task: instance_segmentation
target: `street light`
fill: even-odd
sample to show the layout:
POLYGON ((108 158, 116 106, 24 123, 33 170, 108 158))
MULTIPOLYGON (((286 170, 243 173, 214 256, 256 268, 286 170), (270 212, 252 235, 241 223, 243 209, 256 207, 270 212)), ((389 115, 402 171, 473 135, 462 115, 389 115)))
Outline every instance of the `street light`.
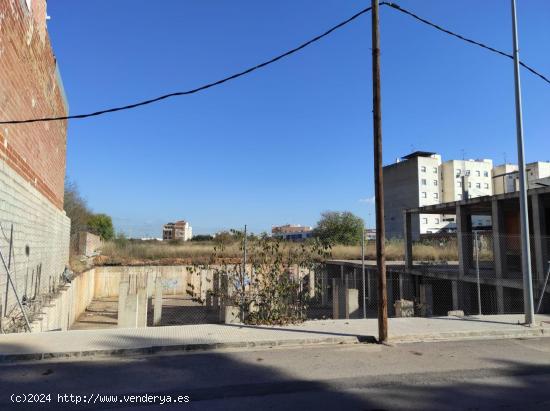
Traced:
POLYGON ((532 283, 531 257, 530 252, 528 203, 524 151, 522 113, 519 54, 516 9, 516 0, 511 0, 513 27, 513 54, 514 64, 516 117, 517 143, 519 174, 519 184, 521 235, 523 286, 525 321, 525 325, 533 325, 535 321, 534 316, 534 309, 532 283))

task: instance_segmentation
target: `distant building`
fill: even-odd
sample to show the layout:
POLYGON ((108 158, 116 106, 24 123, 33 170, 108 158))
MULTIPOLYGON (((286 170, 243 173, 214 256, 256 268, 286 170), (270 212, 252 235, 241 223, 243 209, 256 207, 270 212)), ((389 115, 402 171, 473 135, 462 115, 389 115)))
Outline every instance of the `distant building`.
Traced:
MULTIPOLYGON (((435 153, 422 151, 416 151, 397 160, 394 164, 388 165, 383 168, 385 213, 385 224, 388 238, 402 236, 404 224, 403 210, 427 205, 440 204, 440 174, 441 156, 435 153)), ((439 215, 426 215, 420 214, 414 216, 412 223, 412 229, 416 236, 421 233, 439 232, 446 224, 442 221, 443 217, 439 215)))
POLYGON ((163 230, 163 240, 178 240, 187 241, 192 238, 192 228, 188 222, 182 220, 174 223, 171 222, 164 225, 163 230))
MULTIPOLYGON (((475 197, 490 196, 493 194, 492 175, 493 164, 492 160, 486 159, 479 160, 450 160, 441 164, 441 199, 440 203, 452 202, 475 197)), ((487 216, 479 216, 473 215, 471 224, 475 227, 491 227, 491 218, 487 216)), ((449 229, 456 229, 455 216, 442 215, 442 218, 449 229)))
POLYGON ((492 175, 493 191, 494 195, 510 193, 519 190, 518 170, 518 166, 514 164, 502 164, 493 168, 492 175))
MULTIPOLYGON (((513 192, 519 190, 519 173, 517 165, 509 164, 502 164, 504 165, 496 166, 493 170, 493 180, 494 194, 504 194, 513 192)), ((548 186, 550 178, 550 162, 538 161, 526 164, 526 173, 528 188, 533 189, 548 186)))
POLYGON ((369 241, 372 240, 376 240, 376 229, 371 229, 367 228, 366 230, 365 228, 365 240, 369 241))
POLYGON ((312 237, 313 233, 312 227, 299 225, 294 225, 289 224, 281 226, 272 226, 272 237, 290 241, 302 241, 308 238, 312 237))
MULTIPOLYGON (((387 237, 398 237, 402 235, 404 221, 403 214, 403 209, 420 207, 476 197, 493 195, 492 172, 493 165, 492 160, 450 160, 443 163, 440 155, 432 152, 417 151, 399 159, 393 164, 385 166, 383 170, 384 175, 385 220, 387 237)), ((456 230, 455 215, 419 214, 413 216, 412 227, 412 234, 416 238, 421 234, 437 233, 443 230, 456 230)), ((475 227, 481 227, 490 226, 491 222, 490 217, 482 216, 473 216, 472 223, 475 227)))

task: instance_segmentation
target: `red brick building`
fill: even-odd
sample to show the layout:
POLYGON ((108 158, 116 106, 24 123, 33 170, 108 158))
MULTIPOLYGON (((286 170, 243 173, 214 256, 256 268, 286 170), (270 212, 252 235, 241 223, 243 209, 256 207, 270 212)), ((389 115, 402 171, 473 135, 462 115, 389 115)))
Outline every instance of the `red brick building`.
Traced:
MULTIPOLYGON (((67 121, 6 125, 0 125, 0 225, 8 235, 12 225, 14 232, 14 269, 18 274, 18 297, 36 297, 31 289, 39 294, 51 291, 68 261, 70 223, 63 210, 64 183, 66 162, 67 121), (32 273, 41 272, 40 279, 29 285, 31 278, 25 279, 27 271, 32 273)), ((68 111, 67 103, 55 56, 52 50, 47 30, 46 0, 0 0, 0 120, 16 120, 66 115, 68 111)), ((5 295, 6 272, 2 269, 0 273, 0 298, 4 307, 6 302, 8 307, 15 303, 13 289, 5 295)), ((0 249, 5 256, 9 253, 5 238, 0 237, 0 249)))

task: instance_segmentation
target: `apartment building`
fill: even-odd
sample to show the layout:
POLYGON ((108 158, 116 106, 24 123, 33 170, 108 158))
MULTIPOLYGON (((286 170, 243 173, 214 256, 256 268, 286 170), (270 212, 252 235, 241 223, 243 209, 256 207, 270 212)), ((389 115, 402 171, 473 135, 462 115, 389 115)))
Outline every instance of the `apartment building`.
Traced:
MULTIPOLYGON (((385 217, 386 234, 389 238, 402 236, 403 231, 403 210, 405 209, 440 203, 441 189, 441 180, 440 176, 441 156, 432 152, 416 151, 399 159, 393 164, 383 167, 384 185, 385 217)), ((420 234, 437 232, 446 226, 442 215, 427 215, 421 214, 416 216, 412 222, 412 231, 415 238, 420 234)))
POLYGON ((312 227, 292 224, 288 224, 280 226, 272 226, 272 237, 281 239, 289 241, 302 241, 313 236, 313 231, 312 227))
POLYGON ((183 220, 179 220, 181 221, 167 223, 163 227, 163 240, 167 241, 172 240, 176 240, 187 241, 192 238, 192 228, 188 222, 183 220))
MULTIPOLYGON (((489 196, 493 194, 492 174, 493 164, 492 160, 488 159, 474 160, 450 160, 442 163, 440 167, 441 181, 441 203, 451 202, 471 198, 485 196, 489 196)), ((472 225, 475 227, 486 227, 491 225, 491 221, 490 217, 484 216, 472 216, 472 225)), ((455 220, 454 215, 444 215, 443 219, 447 224, 448 228, 455 228, 455 220)))
POLYGON ((519 190, 518 170, 518 166, 514 164, 503 164, 494 167, 492 171, 492 178, 493 192, 495 195, 499 194, 503 194, 513 192, 519 190))
MULTIPOLYGON (((492 177, 494 194, 500 194, 513 192, 519 190, 519 175, 518 166, 513 164, 504 164, 494 167, 492 177)), ((550 177, 550 162, 538 161, 526 164, 526 174, 528 186, 529 189, 543 187, 548 185, 548 180, 550 177)))

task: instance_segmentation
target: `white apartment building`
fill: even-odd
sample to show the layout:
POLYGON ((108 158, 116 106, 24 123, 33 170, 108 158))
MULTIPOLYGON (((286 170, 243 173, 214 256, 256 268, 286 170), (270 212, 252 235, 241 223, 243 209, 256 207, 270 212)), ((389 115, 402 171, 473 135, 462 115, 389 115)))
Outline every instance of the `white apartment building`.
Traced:
POLYGON ((518 166, 514 164, 503 164, 494 167, 492 173, 493 194, 503 194, 513 192, 519 190, 518 179, 518 166))
MULTIPOLYGON (((383 171, 384 175, 385 227, 388 238, 401 236, 403 232, 403 213, 404 209, 440 203, 441 189, 440 170, 441 156, 435 153, 421 151, 417 151, 399 159, 393 164, 384 167, 383 171)), ((412 226, 413 234, 416 238, 419 234, 439 232, 446 225, 441 215, 431 215, 421 214, 413 217, 412 226)))
MULTIPOLYGON (((492 178, 493 182, 493 190, 494 194, 500 194, 512 192, 519 190, 519 175, 518 166, 513 164, 504 164, 495 167, 493 170, 493 174, 492 178)), ((529 189, 548 185, 548 178, 550 178, 550 162, 538 161, 526 164, 526 174, 529 189)))
POLYGON ((163 226, 163 240, 168 241, 173 240, 177 240, 186 241, 191 240, 192 236, 192 228, 187 221, 182 220, 174 223, 172 222, 168 223, 163 226))
MULTIPOLYGON (((489 196, 493 194, 492 174, 493 164, 492 160, 488 159, 474 160, 450 160, 445 162, 440 166, 441 174, 441 203, 457 201, 464 199, 485 196, 489 196)), ((487 216, 472 216, 472 224, 474 227, 491 226, 491 218, 487 216)), ((455 228, 455 220, 454 215, 443 217, 444 221, 448 223, 449 228, 455 228)))
MULTIPOLYGON (((464 199, 512 192, 518 190, 518 165, 505 164, 494 167, 491 159, 450 160, 442 163, 440 155, 432 152, 417 151, 399 159, 393 164, 383 167, 384 180, 385 218, 387 237, 401 237, 403 232, 403 210, 428 205, 460 201, 464 199)), ((420 215, 413 216, 412 233, 415 239, 420 234, 436 233, 443 229, 454 230, 456 226, 454 215, 420 215)), ((528 188, 534 188, 550 185, 550 162, 537 161, 526 165, 528 188)), ((472 218, 472 227, 477 228, 491 226, 491 216, 474 216, 472 218)))

